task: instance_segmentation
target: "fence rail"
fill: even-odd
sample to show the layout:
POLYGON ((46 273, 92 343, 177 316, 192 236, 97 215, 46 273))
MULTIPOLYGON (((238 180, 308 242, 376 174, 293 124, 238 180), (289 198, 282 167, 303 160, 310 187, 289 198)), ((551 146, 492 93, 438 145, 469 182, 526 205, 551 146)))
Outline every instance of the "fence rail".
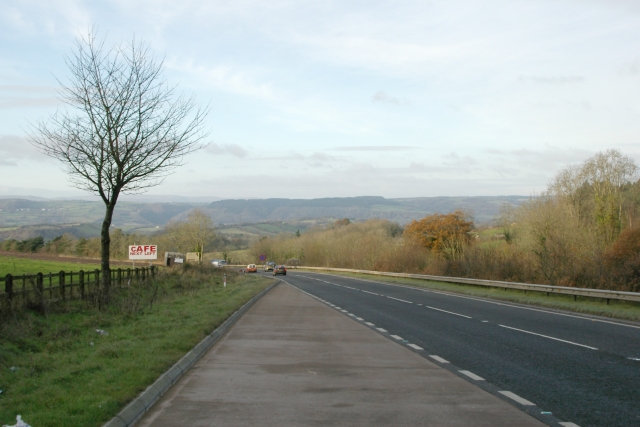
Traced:
POLYGON ((414 274, 385 272, 325 267, 297 267, 301 269, 356 273, 391 277, 420 279, 424 280, 444 282, 509 289, 515 289, 527 291, 543 292, 549 294, 560 294, 573 295, 575 300, 577 296, 604 299, 609 303, 609 300, 616 300, 640 302, 640 293, 633 292, 615 291, 594 289, 557 286, 498 281, 478 279, 414 274))
MULTIPOLYGON (((14 275, 8 274, 4 277, 0 277, 0 289, 4 289, 4 293, 0 293, 0 300, 15 306, 21 304, 25 305, 30 301, 42 302, 49 301, 64 301, 74 299, 84 299, 91 295, 96 294, 100 287, 101 270, 97 269, 88 271, 68 272, 63 271, 45 274, 41 273, 33 274, 14 275)), ((119 268, 111 270, 111 282, 113 287, 122 287, 130 285, 131 281, 143 280, 156 274, 157 267, 153 266, 144 268, 126 269, 119 268)))

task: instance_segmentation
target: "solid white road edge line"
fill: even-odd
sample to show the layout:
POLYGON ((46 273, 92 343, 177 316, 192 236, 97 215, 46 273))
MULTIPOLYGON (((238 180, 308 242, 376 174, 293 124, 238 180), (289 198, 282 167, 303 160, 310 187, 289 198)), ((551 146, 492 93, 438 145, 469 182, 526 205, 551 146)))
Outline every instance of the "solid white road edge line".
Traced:
POLYGON ((553 337, 528 331, 503 325, 498 325, 498 326, 509 329, 519 331, 525 333, 542 337, 557 341, 566 343, 594 350, 598 350, 598 348, 593 347, 573 342, 553 337))
POLYGON ((477 381, 484 381, 484 378, 481 377, 469 371, 465 370, 459 370, 459 372, 477 381))
POLYGON ((441 363, 449 363, 448 361, 436 355, 429 355, 429 357, 430 357, 437 361, 441 363))
POLYGON ((535 404, 513 393, 509 391, 500 391, 498 392, 509 398, 525 406, 535 406, 535 404))

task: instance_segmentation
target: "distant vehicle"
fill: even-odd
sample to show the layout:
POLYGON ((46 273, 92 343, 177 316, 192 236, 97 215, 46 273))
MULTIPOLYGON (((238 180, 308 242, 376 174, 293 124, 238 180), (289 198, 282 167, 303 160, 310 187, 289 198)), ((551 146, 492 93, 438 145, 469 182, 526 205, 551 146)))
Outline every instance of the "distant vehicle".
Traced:
POLYGON ((222 267, 227 265, 227 264, 226 260, 212 260, 211 263, 214 267, 222 267))
POLYGON ((273 275, 276 276, 279 274, 286 275, 286 269, 285 265, 277 265, 273 270, 273 275))
POLYGON ((257 273, 257 266, 254 264, 249 264, 246 269, 246 272, 249 273, 257 273))
POLYGON ((264 267, 264 272, 273 271, 276 265, 276 263, 274 262, 267 262, 264 267))

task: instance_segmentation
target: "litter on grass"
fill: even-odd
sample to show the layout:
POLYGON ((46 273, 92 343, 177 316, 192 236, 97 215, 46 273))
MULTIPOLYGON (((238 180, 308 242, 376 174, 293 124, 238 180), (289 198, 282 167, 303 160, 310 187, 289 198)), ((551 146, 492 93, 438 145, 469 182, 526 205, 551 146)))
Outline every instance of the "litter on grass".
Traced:
POLYGON ((11 372, 15 372, 18 368, 14 366, 13 366, 9 368, 11 371, 11 372))
POLYGON ((96 329, 96 332, 101 335, 107 336, 110 334, 104 330, 100 329, 96 329))
POLYGON ((7 425, 2 426, 4 427, 32 427, 23 421, 21 415, 17 415, 16 420, 16 424, 11 426, 7 425))

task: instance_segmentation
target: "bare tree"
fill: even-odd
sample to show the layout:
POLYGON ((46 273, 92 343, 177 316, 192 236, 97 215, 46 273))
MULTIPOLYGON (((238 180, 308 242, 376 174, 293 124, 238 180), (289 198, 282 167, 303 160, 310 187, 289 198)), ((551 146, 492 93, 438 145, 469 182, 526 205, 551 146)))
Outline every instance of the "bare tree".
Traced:
POLYGON ((184 251, 194 251, 199 253, 201 261, 204 254, 205 245, 215 238, 215 231, 212 220, 208 214, 201 209, 195 209, 189 213, 185 221, 175 222, 171 222, 165 227, 165 231, 168 236, 172 246, 184 251))
POLYGON ((87 37, 78 39, 75 52, 65 59, 71 74, 69 84, 61 83, 60 98, 67 104, 67 109, 59 111, 47 121, 42 121, 31 128, 30 140, 41 152, 63 162, 73 186, 100 196, 106 208, 101 230, 101 252, 102 288, 107 299, 110 291, 110 228, 115 207, 120 194, 135 194, 157 185, 176 167, 180 165, 185 155, 202 147, 200 143, 207 135, 202 125, 209 109, 197 107, 194 98, 176 95, 175 88, 168 86, 162 75, 163 63, 156 61, 147 45, 134 41, 105 50, 104 40, 98 41, 92 32, 87 37))

